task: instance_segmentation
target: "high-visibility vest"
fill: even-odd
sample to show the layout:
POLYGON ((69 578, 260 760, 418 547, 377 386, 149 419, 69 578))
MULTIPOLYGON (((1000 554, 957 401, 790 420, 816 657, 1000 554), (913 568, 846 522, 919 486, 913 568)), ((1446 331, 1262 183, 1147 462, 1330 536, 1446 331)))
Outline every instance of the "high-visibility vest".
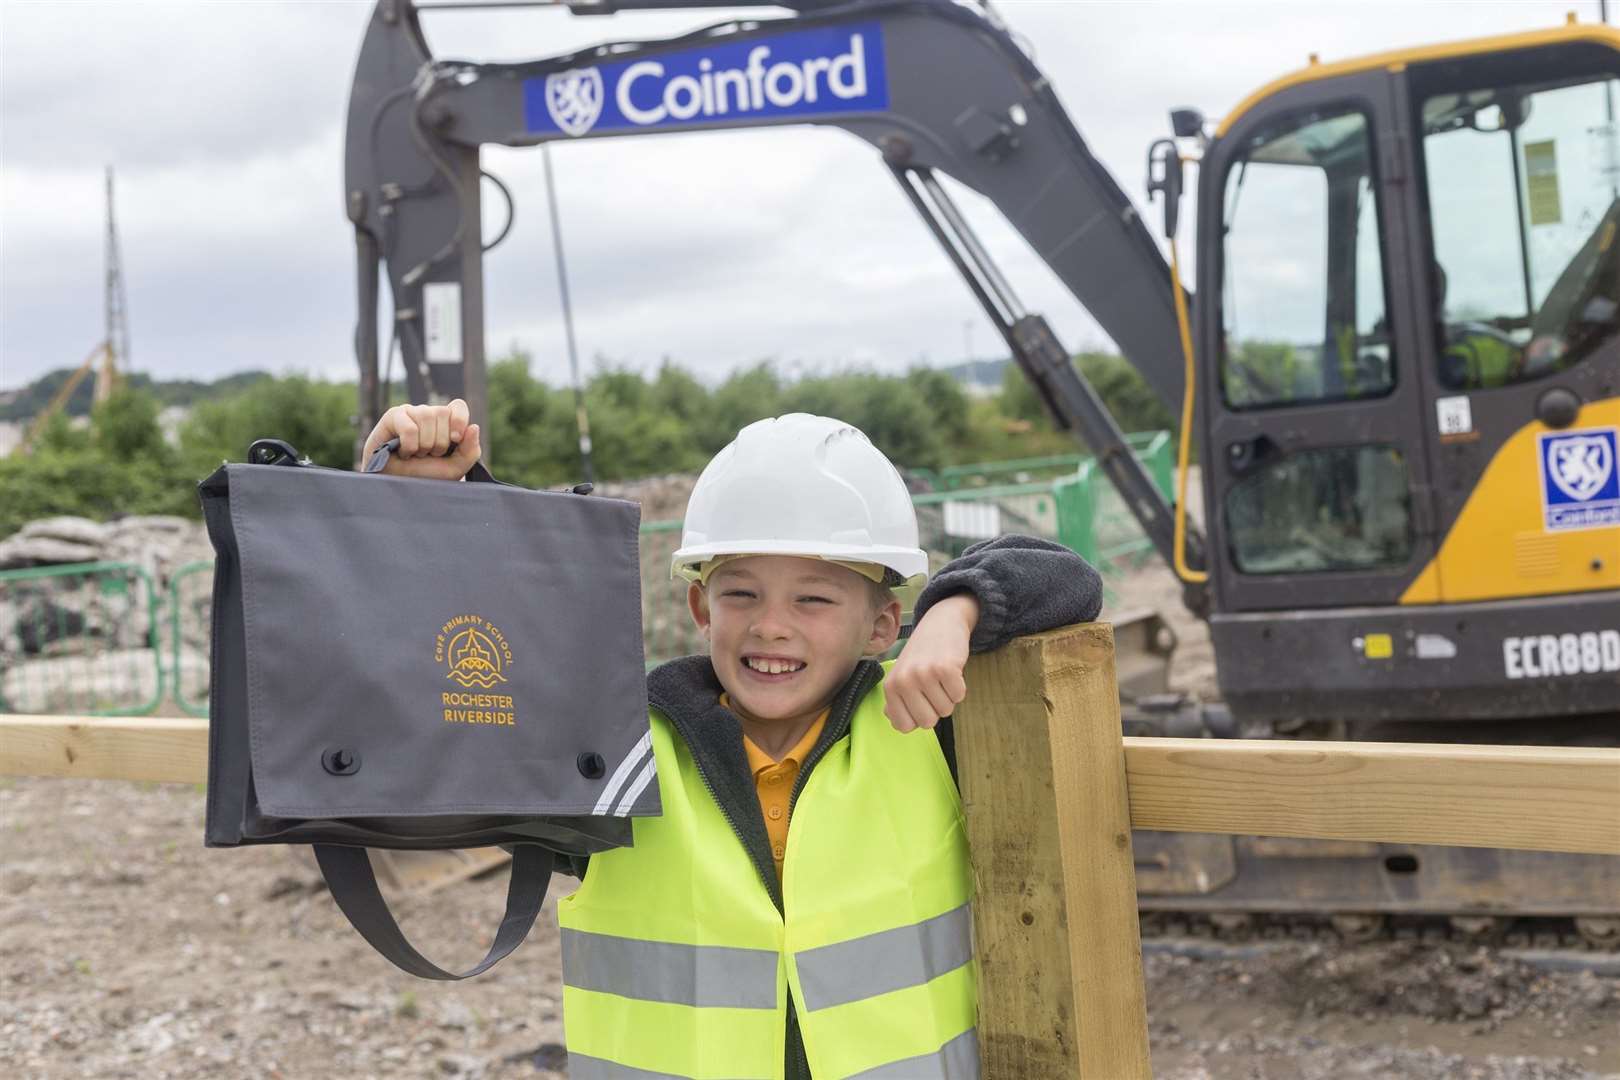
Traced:
POLYGON ((1511 345, 1490 335, 1476 332, 1467 334, 1450 345, 1446 350, 1448 354, 1460 358, 1465 366, 1466 376, 1466 388, 1473 389, 1501 387, 1515 380, 1519 359, 1518 353, 1511 345))
POLYGON ((851 730, 825 753, 805 782, 791 816, 782 881, 785 915, 778 911, 757 869, 670 723, 655 710, 650 723, 663 807, 662 817, 634 819, 634 845, 593 855, 582 887, 558 903, 564 971, 564 1021, 572 1080, 644 1080, 672 1077, 712 1080, 781 1080, 789 992, 815 1080, 916 1080, 977 1077, 976 994, 971 938, 972 881, 960 802, 933 732, 896 733, 882 711, 882 694, 868 693, 851 719, 851 730))

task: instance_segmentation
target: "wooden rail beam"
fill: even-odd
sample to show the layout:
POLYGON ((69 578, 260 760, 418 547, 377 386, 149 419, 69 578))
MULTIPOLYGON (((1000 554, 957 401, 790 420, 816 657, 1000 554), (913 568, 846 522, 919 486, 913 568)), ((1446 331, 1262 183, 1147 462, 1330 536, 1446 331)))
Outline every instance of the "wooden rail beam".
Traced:
MULTIPOLYGON (((1620 855, 1620 748, 1147 738, 1123 739, 1131 827, 1156 830, 1506 848, 1620 855)), ((207 720, 0 714, 0 775, 94 778, 200 783, 206 781, 207 720)), ((972 718, 983 696, 975 691, 963 709, 972 718)))
POLYGON ((955 717, 960 784, 977 884, 974 923, 979 980, 979 1036, 984 1080, 1130 1080, 1151 1077, 1130 830, 1111 627, 1092 623, 1016 640, 994 653, 972 658, 965 673, 970 691, 955 717))
POLYGON ((1132 824, 1142 829, 1501 848, 1620 855, 1620 749, 1613 748, 1150 738, 1124 738, 1132 824))
POLYGON ((208 721, 203 719, 140 717, 94 717, 0 714, 0 775, 206 783, 208 721))

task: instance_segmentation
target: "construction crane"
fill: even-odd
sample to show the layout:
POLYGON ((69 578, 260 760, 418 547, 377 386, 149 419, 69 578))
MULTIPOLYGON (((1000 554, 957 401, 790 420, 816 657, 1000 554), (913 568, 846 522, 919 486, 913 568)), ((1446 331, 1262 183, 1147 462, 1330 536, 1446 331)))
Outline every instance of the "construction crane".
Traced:
POLYGON ((91 373, 96 373, 91 403, 98 404, 107 399, 117 387, 121 361, 123 370, 128 370, 130 349, 125 286, 114 208, 114 170, 109 164, 105 174, 106 212, 104 298, 105 337, 89 353, 42 409, 37 412, 12 452, 19 455, 28 453, 53 416, 65 407, 75 391, 91 373))
MULTIPOLYGON (((621 41, 518 64, 436 59, 420 31, 420 10, 473 5, 381 0, 365 31, 349 105, 344 196, 357 247, 362 430, 379 414, 376 335, 379 263, 388 275, 412 401, 465 396, 476 420, 485 414, 480 147, 794 124, 840 127, 872 146, 1058 421, 1090 449, 1211 630, 1223 702, 1128 701, 1125 714, 1137 733, 1611 745, 1620 740, 1620 334, 1620 138, 1606 111, 1620 76, 1620 31, 1581 24, 1310 65, 1263 86, 1218 122, 1182 109, 1149 154, 1172 256, 1178 248, 1185 160, 1196 160, 1197 295, 1187 292, 1139 210, 1093 155, 1045 77, 991 8, 946 0, 782 0, 791 15, 729 21, 663 41, 621 41), (1044 318, 1025 307, 939 179, 946 174, 994 203, 1182 421, 1178 500, 1164 499, 1044 318), (1207 518, 1201 530, 1183 512, 1195 445, 1207 518)), ((1143 910, 1240 929, 1260 919, 1319 912, 1351 938, 1379 933, 1389 916, 1432 915, 1460 937, 1526 933, 1605 948, 1620 945, 1620 858, 1144 833, 1135 842, 1143 910)), ((704 0, 577 0, 573 13, 711 6, 704 0)))
POLYGON ((55 415, 63 408, 76 390, 92 372, 96 373, 96 400, 100 400, 101 386, 113 385, 116 375, 113 365, 113 353, 105 341, 97 344, 75 370, 71 373, 44 407, 39 410, 30 422, 17 446, 11 452, 17 456, 30 452, 34 442, 55 415))

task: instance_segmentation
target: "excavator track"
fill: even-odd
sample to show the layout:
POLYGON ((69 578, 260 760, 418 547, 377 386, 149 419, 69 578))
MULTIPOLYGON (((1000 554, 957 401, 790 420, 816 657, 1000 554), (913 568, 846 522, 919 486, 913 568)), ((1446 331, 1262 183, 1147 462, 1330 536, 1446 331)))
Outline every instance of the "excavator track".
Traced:
POLYGON ((1620 920, 1605 918, 1473 916, 1363 916, 1255 913, 1211 913, 1143 911, 1140 921, 1143 940, 1198 940, 1237 945, 1265 941, 1325 942, 1352 945, 1392 941, 1419 941, 1429 944, 1521 950, 1561 951, 1575 957, 1589 953, 1594 959, 1593 969, 1611 967, 1614 960, 1620 960, 1620 920))
MULTIPOLYGON (((1620 973, 1620 857, 1144 831, 1133 834, 1143 939, 1172 947, 1233 946, 1282 941, 1357 944, 1408 941, 1531 954, 1564 969, 1620 973)), ((1605 716, 1483 726, 1407 723, 1360 730, 1320 720, 1288 726, 1237 724, 1221 705, 1168 694, 1140 696, 1123 707, 1126 735, 1162 736, 1395 741, 1458 741, 1518 744, 1614 745, 1620 717, 1605 716)), ((1151 686, 1168 672, 1167 661, 1138 684, 1151 686)))

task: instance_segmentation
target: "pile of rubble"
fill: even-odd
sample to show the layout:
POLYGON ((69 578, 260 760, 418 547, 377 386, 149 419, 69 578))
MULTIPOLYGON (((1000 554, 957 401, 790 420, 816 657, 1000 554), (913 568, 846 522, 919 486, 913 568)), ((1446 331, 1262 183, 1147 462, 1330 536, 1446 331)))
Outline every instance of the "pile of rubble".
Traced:
POLYGON ((211 560, 214 555, 201 522, 174 516, 131 516, 102 524, 82 517, 62 516, 33 521, 0 543, 0 571, 45 565, 111 561, 133 563, 164 585, 174 570, 190 561, 211 560))
POLYGON ((643 524, 667 521, 678 521, 684 516, 686 505, 697 478, 695 474, 670 474, 622 482, 603 482, 595 486, 594 493, 602 496, 627 500, 639 503, 642 509, 641 519, 643 524))
MULTIPOLYGON (((74 516, 37 520, 0 542, 0 571, 61 567, 63 572, 12 576, 0 585, 0 711, 71 713, 149 708, 163 696, 164 668, 171 666, 169 587, 177 572, 190 563, 212 561, 213 551, 201 523, 174 516, 133 516, 104 523, 74 516), (111 563, 117 566, 75 572, 74 566, 111 563)), ((206 629, 183 617, 180 628, 188 646, 180 661, 186 685, 205 685, 206 629)), ((200 573, 185 594, 207 596, 210 575, 200 573)))

